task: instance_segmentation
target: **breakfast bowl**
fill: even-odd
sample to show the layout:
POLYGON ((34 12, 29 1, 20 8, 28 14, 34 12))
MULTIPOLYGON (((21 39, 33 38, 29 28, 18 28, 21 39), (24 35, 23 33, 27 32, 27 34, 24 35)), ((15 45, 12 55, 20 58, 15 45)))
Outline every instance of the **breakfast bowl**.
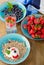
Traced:
POLYGON ((7 15, 14 16, 15 14, 16 18, 16 23, 20 22, 22 19, 23 21, 23 19, 26 15, 26 9, 24 5, 18 2, 13 1, 11 2, 7 1, 9 2, 6 2, 0 5, 0 19, 4 21, 5 21, 5 18, 7 15))
MULTIPOLYGON (((7 63, 7 64, 18 64, 22 62, 27 58, 30 52, 30 44, 29 41, 23 36, 19 34, 17 34, 15 33, 15 34, 8 34, 1 38, 0 40, 0 60, 3 61, 4 63, 7 63), (14 41, 18 41, 16 42, 16 45, 14 45, 18 47, 17 45, 17 42, 18 44, 21 44, 19 47, 21 49, 21 47, 20 47, 23 44, 24 46, 22 47, 22 49, 23 49, 23 47, 26 49, 26 52, 24 50, 25 54, 23 55, 24 56, 17 60, 19 60, 13 61, 14 58, 17 58, 19 56, 16 54, 14 55, 13 50, 15 50, 11 47, 11 49, 10 48, 10 47, 6 50, 6 53, 7 53, 5 58, 5 57, 4 53, 6 48, 4 48, 8 46, 8 41, 9 41, 9 47, 11 43, 10 43, 10 40, 14 42, 14 41), (14 55, 13 57, 12 60, 7 59, 6 57, 8 56, 9 58, 11 55, 9 53, 10 53, 10 50, 12 49, 12 54, 14 55), (9 55, 7 55, 7 54, 9 54, 9 55), (18 42, 19 42, 19 43, 18 42), (3 51, 4 51, 4 52, 3 51)), ((14 47, 17 50, 18 54, 20 53, 16 47, 14 47)), ((23 50, 21 50, 21 55, 23 50)), ((12 46, 13 46, 13 43, 12 43, 12 46)), ((14 51, 15 53, 16 51, 14 51)), ((15 44, 15 43, 14 43, 15 44)), ((21 56, 22 56, 22 55, 21 56)))
POLYGON ((44 16, 40 14, 32 14, 34 15, 30 15, 25 18, 21 23, 21 29, 23 33, 27 38, 35 40, 44 40, 44 16), (28 21, 28 19, 29 19, 29 20, 28 21), (34 19, 34 20, 33 21, 33 19, 34 19))

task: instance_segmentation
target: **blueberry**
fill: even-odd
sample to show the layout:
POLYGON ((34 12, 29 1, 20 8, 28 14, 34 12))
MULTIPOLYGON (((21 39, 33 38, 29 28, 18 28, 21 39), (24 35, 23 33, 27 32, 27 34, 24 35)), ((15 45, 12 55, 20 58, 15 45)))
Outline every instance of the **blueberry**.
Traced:
POLYGON ((7 48, 10 49, 10 47, 7 48))
POLYGON ((0 11, 2 12, 6 11, 4 10, 0 11))
POLYGON ((14 53, 16 53, 16 50, 14 50, 14 53))
MULTIPOLYGON (((23 17, 23 13, 21 8, 19 7, 17 6, 19 5, 13 5, 13 7, 11 11, 13 13, 9 16, 15 16, 13 14, 17 15, 16 16, 17 21, 18 20, 22 18, 23 17)), ((6 10, 3 11, 5 14, 6 15, 11 13, 8 13, 8 9, 4 9, 6 10)))
POLYGON ((3 13, 6 15, 7 15, 7 13, 3 13))
POLYGON ((13 5, 13 8, 18 8, 18 5, 13 5))

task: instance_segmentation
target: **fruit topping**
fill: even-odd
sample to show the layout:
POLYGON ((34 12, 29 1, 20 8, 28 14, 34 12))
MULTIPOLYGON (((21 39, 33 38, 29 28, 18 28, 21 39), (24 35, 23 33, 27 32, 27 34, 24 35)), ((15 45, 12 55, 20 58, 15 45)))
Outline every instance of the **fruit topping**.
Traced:
POLYGON ((36 17, 32 15, 33 16, 27 16, 26 20, 27 18, 27 24, 24 24, 23 26, 25 30, 26 28, 28 32, 32 37, 33 38, 42 38, 43 40, 44 36, 44 17, 42 16, 41 16, 37 18, 36 17))

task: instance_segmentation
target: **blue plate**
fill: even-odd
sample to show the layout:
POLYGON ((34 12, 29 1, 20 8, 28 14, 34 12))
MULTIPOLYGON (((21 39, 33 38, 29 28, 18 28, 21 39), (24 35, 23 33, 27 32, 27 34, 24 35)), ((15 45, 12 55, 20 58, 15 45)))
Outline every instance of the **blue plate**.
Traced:
POLYGON ((23 36, 19 34, 7 34, 7 35, 0 39, 0 60, 8 64, 18 64, 24 61, 28 56, 30 52, 30 44, 28 40, 23 36), (7 60, 4 56, 2 52, 2 49, 3 51, 2 45, 6 44, 9 40, 14 40, 20 42, 24 42, 24 43, 26 47, 26 52, 24 56, 20 59, 16 61, 17 62, 7 60))
MULTIPOLYGON (((28 32, 28 30, 24 29, 23 26, 25 24, 27 24, 27 20, 26 19, 28 16, 21 22, 21 29, 23 33, 27 38, 35 40, 44 40, 44 39, 36 39, 32 38, 32 37, 28 32)), ((33 14, 36 16, 34 17, 39 17, 43 15, 37 14, 33 14)), ((31 15, 30 14, 30 16, 31 16, 31 15)))
MULTIPOLYGON (((26 9, 24 5, 18 2, 13 1, 11 2, 13 5, 17 5, 22 9, 23 13, 23 17, 21 19, 17 20, 16 24, 17 23, 20 22, 22 19, 23 21, 23 19, 26 15, 26 9)), ((7 4, 7 2, 4 3, 0 5, 0 18, 2 21, 5 21, 3 17, 4 15, 5 14, 1 12, 3 10, 7 7, 8 7, 7 4)))

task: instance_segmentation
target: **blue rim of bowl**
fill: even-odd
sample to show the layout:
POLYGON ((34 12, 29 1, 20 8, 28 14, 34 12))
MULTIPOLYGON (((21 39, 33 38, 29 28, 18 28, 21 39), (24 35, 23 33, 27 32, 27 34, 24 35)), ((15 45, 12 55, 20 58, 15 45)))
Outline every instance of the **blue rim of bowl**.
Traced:
MULTIPOLYGON (((25 6, 22 3, 19 3, 19 2, 9 2, 13 4, 21 5, 22 7, 19 7, 22 8, 23 11, 25 11, 23 12, 23 17, 21 19, 16 22, 17 23, 21 22, 25 17, 26 16, 26 9, 25 6), (24 10, 23 9, 24 9, 24 10), (25 13, 24 12, 25 12, 25 13)), ((7 7, 5 5, 7 5, 7 2, 4 2, 3 4, 0 5, 0 11, 3 10, 5 8, 1 9, 4 6, 4 7, 7 7)), ((5 19, 4 18, 2 18, 2 16, 0 15, 0 19, 5 22, 5 19)))
MULTIPOLYGON (((1 57, 0 56, 1 59, 0 60, 8 64, 17 64, 21 63, 26 60, 27 56, 28 57, 30 53, 30 44, 28 40, 23 36, 19 34, 15 33, 16 34, 12 33, 14 34, 10 33, 12 34, 8 34, 4 36, 0 39, 0 46, 1 44, 1 40, 8 36, 12 35, 14 35, 12 36, 17 35, 25 39, 26 40, 28 41, 26 41, 28 44, 28 52, 27 53, 29 54, 25 54, 24 58, 19 59, 20 61, 15 62, 11 62, 3 61, 5 60, 1 57)), ((7 59, 6 58, 6 60, 7 60, 7 59)))
MULTIPOLYGON (((27 31, 27 33, 29 36, 26 35, 24 31, 23 33, 24 30, 22 26, 24 21, 25 20, 26 20, 27 17, 32 15, 29 15, 21 22, 21 29, 23 34, 28 38, 34 40, 44 40, 44 39, 36 39, 32 38, 32 37, 27 31)), ((31 14, 34 15, 37 17, 42 16, 41 14, 31 14)), ((25 22, 26 24, 26 21, 25 22)), ((25 29, 25 31, 26 31, 26 30, 25 29)))

